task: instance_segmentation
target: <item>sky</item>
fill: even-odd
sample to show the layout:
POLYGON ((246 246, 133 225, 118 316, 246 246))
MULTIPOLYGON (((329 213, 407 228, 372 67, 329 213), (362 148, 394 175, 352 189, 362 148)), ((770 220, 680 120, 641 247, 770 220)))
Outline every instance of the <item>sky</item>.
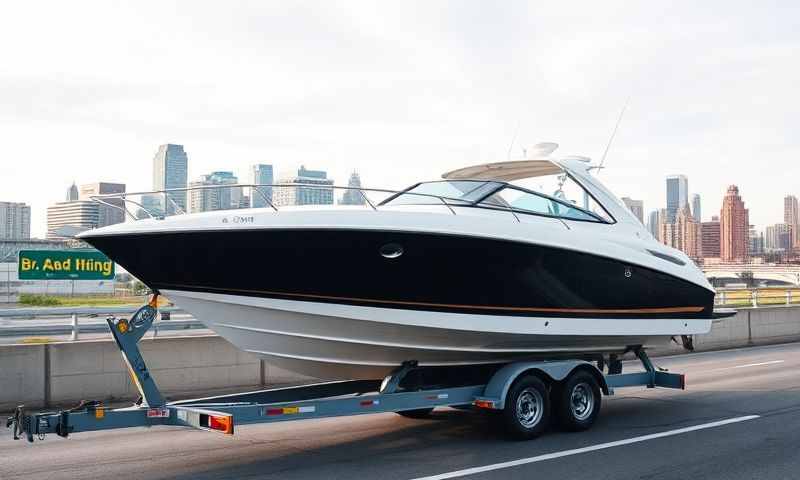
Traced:
POLYGON ((401 188, 465 165, 522 158, 522 149, 544 141, 560 143, 557 154, 601 157, 622 107, 628 106, 599 178, 616 193, 644 201, 645 211, 665 207, 665 176, 679 173, 689 176, 689 192, 701 194, 704 220, 719 211, 728 184, 737 184, 757 227, 783 221, 783 196, 800 194, 800 61, 800 2, 538 2, 414 1, 399 2, 211 2, 125 2, 12 2, 4 5, 0 23, 0 201, 22 201, 32 205, 32 235, 44 236, 47 205, 62 200, 70 183, 125 182, 130 192, 152 188, 152 159, 160 143, 182 143, 189 156, 189 180, 214 170, 233 170, 244 182, 249 164, 272 163, 279 172, 300 165, 325 170, 342 186, 355 169, 366 187, 401 188))

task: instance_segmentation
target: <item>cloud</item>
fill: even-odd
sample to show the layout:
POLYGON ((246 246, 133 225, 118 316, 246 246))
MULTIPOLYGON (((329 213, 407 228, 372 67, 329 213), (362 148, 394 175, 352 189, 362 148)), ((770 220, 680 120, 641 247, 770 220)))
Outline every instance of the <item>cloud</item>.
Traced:
POLYGON ((619 194, 644 199, 646 209, 664 207, 664 175, 683 172, 690 177, 690 191, 702 194, 707 215, 718 209, 727 184, 738 183, 755 223, 762 225, 782 220, 782 196, 799 192, 796 181, 800 148, 794 134, 800 98, 795 92, 800 70, 794 57, 800 43, 798 6, 791 2, 743 3, 720 2, 663 4, 616 2, 559 3, 407 2, 396 4, 317 2, 87 2, 72 4, 53 2, 13 3, 0 19, 0 42, 7 47, 0 68, 0 121, 2 149, 0 184, 7 199, 34 204, 34 233, 43 234, 45 205, 59 199, 71 181, 117 180, 136 190, 149 188, 152 156, 160 142, 183 143, 189 153, 191 177, 213 170, 234 169, 242 179, 249 163, 261 162, 327 168, 340 184, 356 168, 367 186, 400 187, 466 164, 505 159, 509 143, 519 127, 517 147, 548 140, 562 143, 561 153, 600 156, 625 99, 631 102, 601 178, 619 194))

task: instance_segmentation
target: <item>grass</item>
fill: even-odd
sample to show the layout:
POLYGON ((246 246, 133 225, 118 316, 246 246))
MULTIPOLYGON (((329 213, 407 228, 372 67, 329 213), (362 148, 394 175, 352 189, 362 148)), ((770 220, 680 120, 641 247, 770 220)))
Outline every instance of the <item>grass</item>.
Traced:
MULTIPOLYGON (((92 307, 105 306, 140 305, 145 303, 145 297, 134 296, 132 297, 116 297, 112 296, 104 297, 89 296, 79 297, 68 297, 50 296, 31 294, 21 294, 19 298, 19 303, 24 305, 35 306, 63 306, 67 307, 74 306, 88 306, 92 307)), ((159 306, 164 306, 169 302, 163 297, 159 297, 159 306)))

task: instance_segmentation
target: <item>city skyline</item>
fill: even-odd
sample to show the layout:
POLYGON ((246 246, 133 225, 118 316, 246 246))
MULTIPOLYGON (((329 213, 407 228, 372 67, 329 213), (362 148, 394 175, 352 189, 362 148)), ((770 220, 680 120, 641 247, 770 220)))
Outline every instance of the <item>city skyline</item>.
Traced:
MULTIPOLYGON (((686 198, 686 203, 678 199, 675 203, 679 204, 684 203, 684 206, 688 207, 691 214, 695 221, 699 224, 709 221, 711 218, 719 215, 720 211, 712 212, 705 218, 695 216, 697 212, 695 207, 699 206, 700 194, 694 192, 690 192, 688 188, 688 176, 681 174, 666 175, 665 194, 666 200, 663 205, 669 204, 670 200, 670 183, 676 184, 674 180, 679 179, 680 184, 676 189, 681 198, 686 198), (691 195, 691 202, 689 202, 689 195, 691 195)), ((619 197, 630 208, 635 204, 634 213, 641 219, 643 223, 658 240, 661 233, 656 229, 651 229, 651 220, 663 217, 669 218, 669 208, 660 208, 654 209, 646 205, 643 200, 633 199, 627 197, 619 197), (649 213, 645 219, 645 211, 649 213), (652 216, 657 213, 660 215, 656 217, 652 216)), ((797 215, 796 204, 797 201, 795 195, 788 193, 783 198, 783 210, 775 213, 774 218, 780 218, 778 213, 782 214, 783 222, 778 221, 769 223, 761 226, 751 223, 761 235, 766 235, 766 228, 781 223, 787 223, 792 226, 792 234, 793 240, 796 238, 797 230, 792 223, 786 220, 792 215, 797 215), (792 198, 795 203, 790 205, 792 198)), ((161 145, 156 156, 153 160, 153 177, 155 182, 159 175, 158 170, 158 158, 163 155, 163 151, 165 147, 175 147, 180 149, 180 152, 183 156, 182 160, 186 163, 180 167, 187 172, 187 178, 192 178, 191 168, 192 163, 186 153, 183 149, 184 145, 170 143, 161 145)), ((242 177, 251 179, 248 181, 254 181, 259 174, 257 169, 269 169, 264 173, 262 178, 273 177, 273 173, 275 169, 274 164, 255 163, 244 168, 242 177)), ((229 175, 239 183, 247 183, 244 181, 239 181, 239 176, 234 173, 234 171, 226 172, 217 170, 209 174, 196 176, 194 180, 187 181, 187 185, 198 185, 204 182, 208 182, 210 177, 216 174, 225 174, 229 175)), ((77 186, 74 179, 67 190, 66 198, 68 202, 70 198, 83 200, 87 199, 89 194, 98 194, 87 191, 82 191, 79 196, 77 186)), ((81 184, 81 190, 93 187, 98 188, 102 185, 117 186, 121 186, 123 192, 125 188, 125 183, 121 184, 95 181, 93 184, 81 184)), ((32 238, 46 238, 47 229, 45 224, 44 234, 40 236, 36 235, 37 227, 31 220, 30 234, 32 238)), ((348 184, 352 184, 354 171, 347 174, 348 184)), ((190 207, 191 199, 187 196, 185 202, 186 207, 190 210, 194 210, 190 207)), ((61 200, 48 205, 47 209, 59 203, 63 203, 63 196, 61 200)), ((119 190, 105 190, 101 193, 117 193, 119 190)), ((293 169, 284 168, 284 176, 293 169)), ((334 185, 346 185, 343 183, 333 182, 334 185)), ((251 205, 252 200, 248 198, 244 199, 251 205)), ((326 183, 329 183, 333 180, 326 177, 326 183)), ((324 172, 316 172, 326 174, 328 170, 326 168, 324 172)), ((298 169, 306 169, 302 165, 298 169)), ((229 181, 219 183, 230 183, 229 181)), ((143 201, 148 200, 143 197, 143 201)), ((220 207, 210 208, 217 209, 220 207)), ((270 196, 273 192, 269 192, 270 196)), ((667 219, 666 223, 670 223, 667 219)), ((280 183, 276 181, 273 183, 280 183)))

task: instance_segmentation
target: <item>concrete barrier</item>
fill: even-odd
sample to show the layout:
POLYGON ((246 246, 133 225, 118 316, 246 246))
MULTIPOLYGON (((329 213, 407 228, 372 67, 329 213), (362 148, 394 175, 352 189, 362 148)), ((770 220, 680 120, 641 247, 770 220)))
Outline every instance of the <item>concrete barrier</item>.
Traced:
MULTIPOLYGON (((70 405, 85 399, 95 399, 107 402, 119 400, 133 400, 138 397, 138 393, 128 374, 116 344, 109 340, 55 343, 36 345, 0 345, 0 411, 7 411, 22 403, 31 408, 47 408, 54 405, 70 405)), ((147 338, 142 340, 140 347, 150 370, 160 389, 167 395, 199 395, 215 390, 237 388, 256 388, 269 385, 282 385, 313 380, 267 364, 252 355, 242 352, 219 336, 201 336, 147 338)))
MULTIPOLYGON (((30 408, 45 408, 76 403, 84 398, 108 401, 134 399, 139 395, 129 377, 115 343, 110 340, 55 343, 40 345, 0 345, 0 411, 7 411, 21 403, 30 408)), ((249 354, 240 351, 221 338, 209 335, 199 336, 147 338, 142 340, 141 348, 149 368, 159 387, 165 394, 184 398, 223 389, 242 389, 276 385, 295 384, 314 380, 273 366, 249 354)), ((695 336, 694 343, 697 351, 739 347, 762 344, 800 341, 800 306, 766 307, 740 310, 736 316, 716 322, 708 335, 695 336)), ((681 346, 672 346, 655 350, 654 354, 670 354, 682 352, 681 346)))

